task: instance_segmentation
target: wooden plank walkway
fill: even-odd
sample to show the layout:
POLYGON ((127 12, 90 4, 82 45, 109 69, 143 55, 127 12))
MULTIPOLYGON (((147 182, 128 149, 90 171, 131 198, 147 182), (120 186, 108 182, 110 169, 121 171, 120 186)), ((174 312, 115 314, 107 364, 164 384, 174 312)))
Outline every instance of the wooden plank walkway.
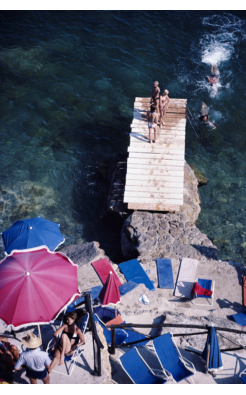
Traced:
POLYGON ((168 211, 178 211, 183 202, 184 163, 185 145, 186 109, 187 99, 170 99, 170 103, 164 119, 165 125, 161 127, 157 126, 157 139, 156 143, 149 144, 149 131, 146 117, 150 104, 150 98, 135 98, 133 120, 131 125, 130 144, 128 151, 127 170, 124 195, 124 203, 128 203, 128 209, 139 210, 168 211))

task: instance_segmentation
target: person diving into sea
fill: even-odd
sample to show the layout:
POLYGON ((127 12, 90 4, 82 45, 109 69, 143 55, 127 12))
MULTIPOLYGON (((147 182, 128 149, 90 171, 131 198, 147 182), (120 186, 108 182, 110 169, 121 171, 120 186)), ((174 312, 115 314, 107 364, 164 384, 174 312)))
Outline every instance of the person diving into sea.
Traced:
POLYGON ((208 107, 203 101, 201 108, 199 119, 202 122, 206 125, 211 125, 215 130, 216 126, 213 123, 208 120, 209 117, 208 112, 208 107))
POLYGON ((219 74, 220 74, 218 69, 216 65, 211 64, 211 73, 210 77, 208 76, 205 77, 209 83, 209 84, 213 86, 213 85, 218 83, 219 81, 219 74))

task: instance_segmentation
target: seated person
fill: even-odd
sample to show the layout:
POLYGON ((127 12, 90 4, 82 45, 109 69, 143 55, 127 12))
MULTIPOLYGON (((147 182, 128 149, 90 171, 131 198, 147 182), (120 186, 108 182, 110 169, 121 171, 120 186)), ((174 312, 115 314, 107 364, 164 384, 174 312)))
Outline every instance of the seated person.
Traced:
POLYGON ((15 366, 15 370, 18 371, 25 367, 26 369, 26 375, 30 380, 31 384, 37 384, 37 379, 43 380, 44 384, 49 384, 50 380, 49 375, 47 369, 50 365, 51 361, 47 353, 43 351, 41 351, 40 347, 43 341, 33 333, 29 333, 28 335, 21 339, 21 341, 28 349, 22 353, 19 358, 15 366))
POLYGON ((17 347, 9 342, 9 339, 6 337, 0 336, 0 366, 2 370, 6 372, 6 374, 10 374, 13 371, 15 364, 19 357, 19 352, 17 347))
POLYGON ((77 313, 73 311, 64 315, 63 320, 63 324, 53 335, 56 343, 54 347, 52 347, 52 351, 54 351, 54 358, 50 366, 49 371, 50 372, 52 371, 60 359, 59 365, 63 365, 65 356, 71 356, 77 347, 85 343, 84 336, 81 331, 77 326, 75 322, 77 318, 77 313), (59 341, 58 340, 57 335, 61 333, 61 337, 59 341))
POLYGON ((205 77, 209 83, 211 85, 215 84, 219 82, 219 71, 215 65, 211 64, 211 73, 210 77, 208 76, 205 77))
POLYGON ((200 113, 199 120, 207 125, 209 125, 213 126, 213 130, 214 129, 216 128, 214 124, 208 120, 209 116, 208 115, 208 108, 207 106, 203 101, 200 113))

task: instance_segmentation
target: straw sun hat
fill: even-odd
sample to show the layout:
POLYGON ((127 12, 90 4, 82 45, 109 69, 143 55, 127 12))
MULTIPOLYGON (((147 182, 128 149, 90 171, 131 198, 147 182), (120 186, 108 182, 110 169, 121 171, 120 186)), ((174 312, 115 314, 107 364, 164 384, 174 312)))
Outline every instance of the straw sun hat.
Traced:
POLYGON ((30 349, 34 349, 42 345, 42 340, 34 334, 32 333, 31 333, 21 339, 21 341, 24 345, 30 349))

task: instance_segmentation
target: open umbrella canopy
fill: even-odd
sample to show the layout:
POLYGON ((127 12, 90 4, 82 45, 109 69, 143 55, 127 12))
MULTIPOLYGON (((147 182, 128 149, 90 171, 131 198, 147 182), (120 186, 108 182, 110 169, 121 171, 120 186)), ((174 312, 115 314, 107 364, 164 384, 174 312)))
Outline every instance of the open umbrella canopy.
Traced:
POLYGON ((14 252, 10 255, 0 262, 0 318, 8 324, 16 328, 30 324, 48 323, 53 319, 69 304, 80 294, 78 287, 77 274, 77 267, 65 254, 52 252, 45 246, 27 251, 14 252))
POLYGON ((220 349, 218 340, 215 329, 212 325, 211 327, 207 338, 206 344, 204 350, 202 354, 202 358, 206 361, 207 361, 208 351, 210 349, 209 361, 208 366, 208 370, 212 372, 216 372, 219 369, 223 369, 223 368, 220 349))
POLYGON ((110 271, 108 275, 107 279, 101 291, 100 290, 99 298, 103 307, 104 306, 111 304, 116 305, 119 301, 120 303, 120 293, 114 277, 112 271, 110 271))
POLYGON ((16 221, 12 226, 2 233, 4 243, 5 251, 9 254, 14 250, 20 250, 34 248, 40 246, 47 246, 50 250, 54 250, 61 244, 65 241, 60 231, 59 224, 47 220, 40 217, 33 218, 24 220, 16 221))

